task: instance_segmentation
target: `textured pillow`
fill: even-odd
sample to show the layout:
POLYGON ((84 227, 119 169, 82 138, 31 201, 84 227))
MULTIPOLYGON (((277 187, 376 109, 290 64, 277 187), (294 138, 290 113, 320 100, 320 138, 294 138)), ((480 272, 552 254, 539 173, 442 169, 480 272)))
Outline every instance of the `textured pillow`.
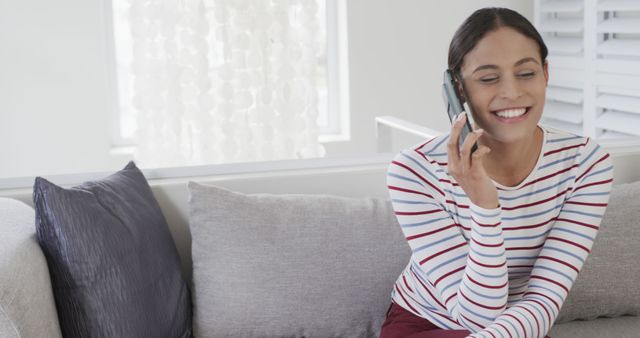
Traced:
POLYGON ((61 336, 46 260, 37 242, 34 226, 34 209, 22 202, 12 199, 0 197, 0 337, 6 338, 31 337, 44 337, 57 338, 61 336))
POLYGON ((377 337, 389 305, 392 285, 408 261, 410 253, 388 200, 372 198, 355 199, 324 195, 289 195, 245 194, 190 182, 189 206, 194 276, 194 335, 200 337, 377 337))
POLYGON ((134 163, 130 162, 124 169, 104 179, 90 182, 68 189, 62 188, 40 177, 36 178, 33 195, 36 212, 36 224, 38 239, 48 262, 61 329, 64 337, 188 337, 191 333, 191 311, 189 290, 181 274, 180 261, 166 222, 145 178, 134 163))
POLYGON ((556 323, 560 323, 578 319, 592 320, 598 317, 617 317, 625 314, 640 315, 640 289, 637 284, 640 279, 640 245, 640 228, 639 224, 640 216, 640 182, 635 182, 613 186, 609 202, 591 253, 578 276, 562 308, 556 323))

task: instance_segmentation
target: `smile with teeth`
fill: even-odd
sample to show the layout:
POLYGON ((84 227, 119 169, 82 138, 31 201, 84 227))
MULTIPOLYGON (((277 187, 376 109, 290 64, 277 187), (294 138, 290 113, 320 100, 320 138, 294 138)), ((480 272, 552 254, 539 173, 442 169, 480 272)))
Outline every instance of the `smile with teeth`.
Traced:
POLYGON ((515 118, 523 115, 527 112, 528 108, 518 108, 516 109, 510 109, 502 110, 494 112, 494 114, 495 114, 502 118, 515 118))

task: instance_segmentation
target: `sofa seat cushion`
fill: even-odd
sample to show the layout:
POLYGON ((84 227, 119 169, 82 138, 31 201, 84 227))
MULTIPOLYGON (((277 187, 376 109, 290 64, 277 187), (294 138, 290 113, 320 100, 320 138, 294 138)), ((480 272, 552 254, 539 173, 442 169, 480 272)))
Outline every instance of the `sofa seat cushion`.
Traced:
POLYGON ((614 318, 607 318, 603 317, 598 319, 585 321, 581 320, 577 320, 560 324, 555 324, 551 329, 548 334, 551 338, 573 338, 577 337, 584 338, 601 338, 605 337, 626 338, 635 338, 640 337, 640 317, 634 316, 622 316, 614 318))
POLYGON ((194 335, 201 337, 377 337, 390 301, 391 289, 396 279, 409 260, 410 250, 403 237, 389 201, 375 198, 347 198, 324 195, 296 195, 246 194, 191 182, 189 199, 194 283, 194 335))
POLYGON ((23 337, 62 337, 58 321, 47 264, 36 238, 34 221, 35 215, 33 208, 17 200, 0 197, 0 337, 12 338, 23 337))

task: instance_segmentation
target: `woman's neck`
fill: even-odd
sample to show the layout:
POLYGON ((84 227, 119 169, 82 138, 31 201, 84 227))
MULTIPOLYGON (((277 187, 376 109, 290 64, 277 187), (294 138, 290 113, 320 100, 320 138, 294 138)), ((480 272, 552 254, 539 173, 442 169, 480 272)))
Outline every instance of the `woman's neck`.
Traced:
POLYGON ((541 128, 537 127, 532 135, 517 142, 506 143, 484 136, 479 139, 478 143, 491 148, 491 152, 485 155, 483 161, 484 166, 487 173, 494 181, 506 186, 515 186, 522 182, 534 170, 541 151, 543 138, 543 132, 541 128))

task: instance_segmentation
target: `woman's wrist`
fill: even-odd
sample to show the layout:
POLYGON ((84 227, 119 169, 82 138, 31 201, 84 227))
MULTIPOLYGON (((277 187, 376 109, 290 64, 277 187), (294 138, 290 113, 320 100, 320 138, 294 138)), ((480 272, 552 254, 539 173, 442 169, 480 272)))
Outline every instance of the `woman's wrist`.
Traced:
POLYGON ((473 198, 470 198, 470 202, 474 204, 474 205, 483 209, 491 210, 499 208, 500 206, 498 199, 491 198, 482 200, 477 200, 473 198))
POLYGON ((491 210, 499 208, 500 206, 499 202, 495 201, 496 202, 489 202, 473 203, 477 206, 481 208, 491 210))

